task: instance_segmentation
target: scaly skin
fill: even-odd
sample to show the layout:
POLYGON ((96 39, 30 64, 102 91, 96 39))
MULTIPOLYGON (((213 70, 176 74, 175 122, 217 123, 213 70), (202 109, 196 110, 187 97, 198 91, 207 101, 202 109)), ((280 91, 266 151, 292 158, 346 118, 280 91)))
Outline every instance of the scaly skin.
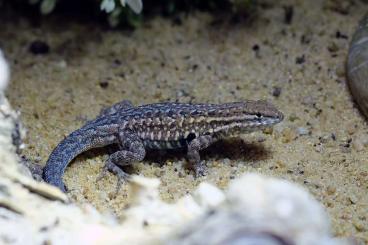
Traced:
POLYGON ((108 169, 119 176, 119 183, 129 177, 119 166, 131 165, 134 161, 143 161, 147 149, 165 149, 186 148, 188 160, 193 166, 196 175, 203 175, 205 171, 205 166, 200 159, 199 151, 207 147, 219 139, 244 133, 248 133, 272 126, 283 120, 283 114, 267 101, 249 101, 220 104, 198 104, 164 103, 151 104, 135 107, 128 101, 122 101, 103 111, 101 115, 81 128, 75 131, 58 144, 51 154, 44 169, 43 176, 45 181, 66 191, 62 178, 66 167, 77 155, 92 148, 101 147, 116 143, 120 145, 120 150, 110 155, 104 167, 104 174, 108 169))

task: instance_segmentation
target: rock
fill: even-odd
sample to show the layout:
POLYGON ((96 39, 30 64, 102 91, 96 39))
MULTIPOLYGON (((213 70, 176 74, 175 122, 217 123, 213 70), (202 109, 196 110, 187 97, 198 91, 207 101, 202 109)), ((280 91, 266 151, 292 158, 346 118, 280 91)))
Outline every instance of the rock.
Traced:
POLYGON ((202 244, 204 240, 206 244, 243 244, 247 245, 254 244, 300 244, 304 245, 321 244, 339 244, 338 241, 333 239, 329 234, 329 224, 327 220, 327 215, 320 204, 309 194, 301 188, 286 181, 272 178, 268 178, 255 174, 247 174, 236 180, 232 181, 226 194, 226 200, 202 215, 198 216, 195 220, 176 232, 173 236, 166 240, 165 244, 177 245, 178 244, 202 244))
POLYGON ((282 140, 283 143, 287 143, 291 142, 291 141, 296 139, 297 135, 296 135, 294 130, 292 130, 289 128, 285 128, 282 132, 283 137, 282 140))
POLYGON ((5 59, 1 50, 0 51, 0 92, 4 91, 6 88, 8 84, 9 80, 9 76, 10 76, 9 72, 9 68, 7 63, 6 63, 5 59))
POLYGON ((302 127, 298 127, 296 131, 298 132, 296 133, 300 136, 307 135, 311 132, 306 128, 302 127))
POLYGON ((353 149, 359 152, 359 151, 363 151, 368 144, 368 135, 363 135, 365 134, 361 135, 360 135, 353 139, 352 144, 353 149))

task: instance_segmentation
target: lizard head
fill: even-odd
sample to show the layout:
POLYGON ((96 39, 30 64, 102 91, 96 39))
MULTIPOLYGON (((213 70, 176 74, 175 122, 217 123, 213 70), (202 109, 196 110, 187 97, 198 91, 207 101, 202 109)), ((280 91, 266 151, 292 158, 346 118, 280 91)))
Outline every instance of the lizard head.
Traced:
POLYGON ((282 121, 284 117, 283 113, 278 110, 274 105, 264 100, 261 100, 257 101, 248 101, 240 102, 239 105, 239 114, 241 114, 245 115, 245 116, 244 120, 249 122, 251 124, 262 126, 271 126, 278 123, 282 121))
POLYGON ((246 101, 229 103, 223 104, 218 113, 222 119, 215 131, 229 135, 240 133, 247 133, 273 126, 274 125, 282 121, 284 117, 282 113, 273 105, 266 101, 261 100, 259 101, 254 101, 248 100, 246 101))

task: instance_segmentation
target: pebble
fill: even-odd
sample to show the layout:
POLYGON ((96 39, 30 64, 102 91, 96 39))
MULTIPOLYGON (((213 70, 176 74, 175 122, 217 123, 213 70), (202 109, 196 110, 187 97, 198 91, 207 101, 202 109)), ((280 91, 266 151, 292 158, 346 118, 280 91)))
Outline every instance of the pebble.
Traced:
POLYGON ((323 145, 319 143, 320 144, 316 144, 315 149, 316 152, 323 153, 324 151, 324 146, 323 145))
POLYGON ((273 128, 269 127, 269 128, 264 129, 263 132, 265 134, 272 134, 273 132, 273 128))
POLYGON ((62 60, 56 63, 57 68, 58 67, 63 69, 67 67, 67 62, 64 60, 62 60))
POLYGON ((101 81, 99 84, 101 88, 105 89, 109 86, 109 82, 105 81, 101 81))
POLYGON ((306 55, 303 55, 296 57, 295 62, 297 64, 301 64, 305 63, 305 59, 306 61, 305 56, 306 55))
POLYGON ((351 147, 350 149, 349 145, 343 144, 344 145, 340 145, 340 149, 342 153, 351 153, 351 147))
POLYGON ((365 227, 364 223, 360 220, 356 219, 353 219, 353 222, 352 222, 357 231, 358 231, 362 232, 367 230, 365 227))
POLYGON ((298 127, 296 130, 298 135, 300 136, 305 135, 307 135, 311 132, 306 128, 302 127, 298 127))
POLYGON ((290 122, 293 122, 300 119, 295 113, 291 113, 289 117, 290 122))
POLYGON ((351 204, 356 204, 358 201, 357 197, 355 195, 351 194, 348 198, 351 204))
POLYGON ((154 171, 154 175, 157 177, 161 177, 162 176, 161 173, 160 169, 155 169, 154 171))
POLYGON ((281 95, 282 89, 281 87, 274 87, 272 93, 273 96, 275 97, 279 97, 281 95))
POLYGON ((289 128, 285 128, 282 132, 283 137, 282 140, 283 143, 287 143, 291 142, 291 141, 296 139, 297 136, 294 130, 292 130, 289 128))
POLYGON ((363 151, 365 147, 363 143, 362 142, 358 140, 354 140, 352 144, 353 149, 358 152, 363 151))
POLYGON ((328 48, 327 46, 328 50, 332 53, 336 53, 335 52, 339 51, 339 47, 338 46, 335 42, 331 42, 328 46, 328 48))
POLYGON ((345 64, 339 64, 336 68, 336 75, 341 78, 345 77, 345 64))
POLYGON ((334 206, 333 202, 329 201, 327 201, 326 204, 327 207, 331 208, 335 207, 334 206))
POLYGON ((280 168, 285 168, 286 166, 287 165, 283 162, 279 160, 279 161, 276 162, 276 167, 282 169, 280 168))
POLYGON ((258 138, 257 136, 257 142, 260 143, 267 141, 265 140, 267 139, 263 136, 259 136, 258 138))
POLYGON ((357 137, 353 140, 352 144, 352 148, 353 146, 354 150, 359 151, 357 152, 364 150, 364 149, 368 144, 368 136, 366 135, 361 135, 357 137))
POLYGON ((307 96, 303 98, 301 103, 304 105, 309 106, 313 107, 312 106, 316 103, 316 98, 315 98, 311 96, 307 96))
POLYGON ((327 186, 327 187, 326 191, 328 195, 332 195, 336 193, 336 187, 332 186, 327 186))
POLYGON ((330 137, 330 135, 324 135, 320 137, 319 138, 320 143, 327 143, 329 141, 330 137))
POLYGON ((0 48, 0 91, 4 91, 8 84, 10 75, 9 67, 1 50, 0 48))
POLYGON ((347 129, 346 129, 349 135, 351 135, 355 133, 357 128, 357 125, 353 124, 349 124, 347 127, 347 129))

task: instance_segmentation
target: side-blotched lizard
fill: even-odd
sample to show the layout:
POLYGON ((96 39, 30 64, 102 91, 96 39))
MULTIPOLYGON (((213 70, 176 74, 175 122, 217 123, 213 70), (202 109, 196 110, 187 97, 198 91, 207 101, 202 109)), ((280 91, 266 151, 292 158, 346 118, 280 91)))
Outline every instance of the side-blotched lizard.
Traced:
POLYGON ((120 150, 110 155, 104 167, 104 172, 109 170, 117 175, 120 183, 130 176, 118 166, 125 166, 144 159, 147 149, 165 149, 186 148, 188 160, 192 165, 196 175, 203 175, 205 171, 205 165, 200 160, 199 151, 207 147, 216 141, 223 138, 251 132, 269 127, 283 120, 283 114, 271 104, 265 101, 248 101, 218 104, 157 103, 135 107, 128 101, 122 101, 102 111, 101 115, 94 120, 87 123, 81 128, 73 132, 58 144, 51 154, 44 169, 43 176, 45 181, 66 191, 62 178, 66 167, 77 155, 92 148, 101 147, 112 144, 119 144, 120 150))

